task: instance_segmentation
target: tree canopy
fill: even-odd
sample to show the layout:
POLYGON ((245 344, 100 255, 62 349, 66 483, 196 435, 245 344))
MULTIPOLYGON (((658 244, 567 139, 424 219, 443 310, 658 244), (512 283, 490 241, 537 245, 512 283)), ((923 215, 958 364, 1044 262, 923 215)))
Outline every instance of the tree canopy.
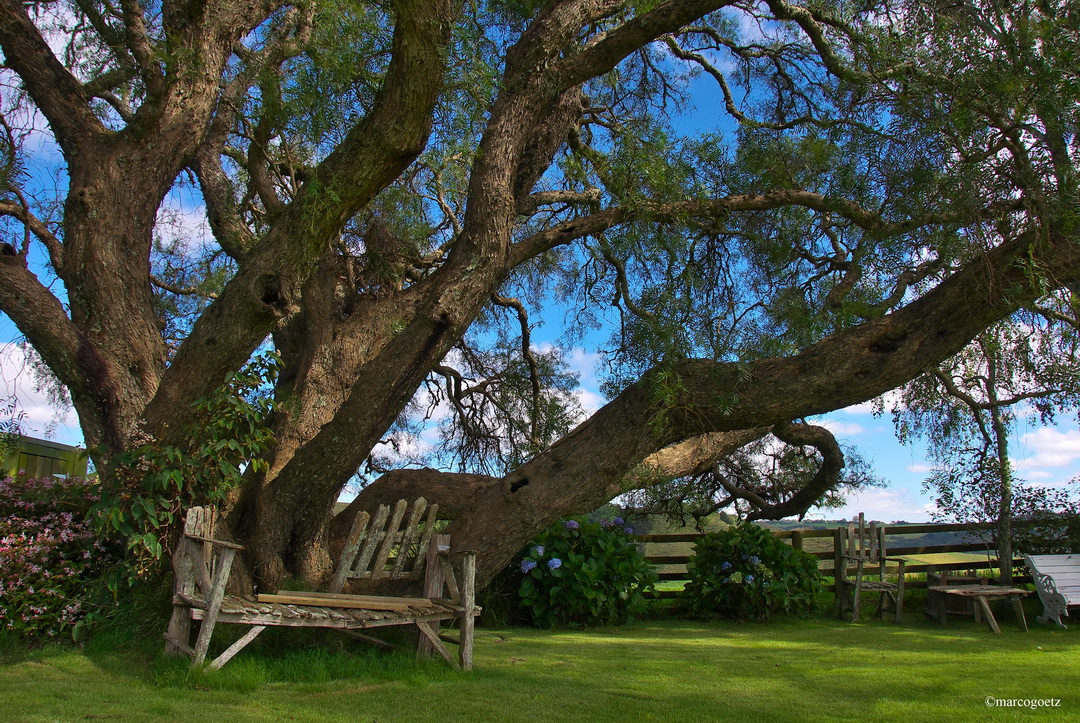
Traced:
MULTIPOLYGON (((1077 7, 1067 2, 726 2, 722 0, 478 0, 298 0, 59 0, 29 3, 0 0, 3 92, 0 306, 68 391, 104 483, 135 497, 145 493, 145 450, 207 449, 192 436, 226 434, 206 403, 262 348, 275 350, 268 446, 226 498, 229 529, 248 546, 255 580, 271 586, 287 575, 316 579, 328 569, 332 507, 345 482, 424 404, 445 403, 456 420, 445 435, 454 470, 391 471, 365 489, 356 503, 423 492, 453 510, 455 544, 478 551, 482 577, 494 573, 527 539, 560 515, 591 509, 627 488, 701 468, 771 431, 795 446, 815 446, 835 483, 830 444, 800 420, 880 395, 955 354, 993 323, 1036 303, 1073 319, 1080 263, 1077 241, 1077 7), (532 318, 563 309, 567 341, 601 335, 606 405, 577 427, 560 354, 531 344, 532 318), (203 203, 213 239, 171 238, 165 232, 170 194, 188 187, 203 203), (57 147, 54 184, 31 172, 42 136, 57 147)), ((756 506, 759 515, 798 514, 821 496, 794 492, 756 506)), ((166 475, 165 507, 179 507, 194 481, 166 475)))

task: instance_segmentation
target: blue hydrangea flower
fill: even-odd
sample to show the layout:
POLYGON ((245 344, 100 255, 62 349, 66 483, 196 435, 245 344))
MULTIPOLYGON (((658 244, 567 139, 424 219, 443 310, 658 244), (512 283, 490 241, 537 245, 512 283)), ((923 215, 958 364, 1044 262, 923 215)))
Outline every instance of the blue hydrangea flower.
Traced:
POLYGON ((547 565, 550 570, 554 570, 561 567, 562 563, 561 559, 557 558, 551 558, 547 563, 547 565))
POLYGON ((545 548, 542 546, 535 546, 532 551, 535 557, 542 557, 545 553, 545 548))
POLYGON ((750 554, 742 554, 741 559, 744 560, 748 560, 750 556, 748 555, 750 554))
POLYGON ((760 558, 756 556, 751 556, 749 559, 750 563, 755 566, 760 564, 760 558))
POLYGON ((537 566, 537 562, 530 559, 523 559, 520 566, 523 573, 528 573, 537 566))
POLYGON ((615 523, 609 520, 605 520, 600 522, 601 527, 606 528, 614 527, 615 523))
POLYGON ((615 525, 620 526, 622 526, 625 522, 623 518, 619 517, 615 517, 613 521, 615 525))
POLYGON ((633 534, 634 531, 632 527, 627 527, 623 530, 628 534, 633 534))
POLYGON ((721 570, 725 570, 725 571, 732 568, 734 566, 728 561, 724 561, 721 566, 721 570))
POLYGON ((753 582, 755 578, 754 577, 753 575, 747 575, 745 578, 745 582, 749 584, 753 582))
POLYGON ((572 530, 579 529, 580 526, 578 522, 574 520, 569 520, 565 522, 565 527, 572 530))

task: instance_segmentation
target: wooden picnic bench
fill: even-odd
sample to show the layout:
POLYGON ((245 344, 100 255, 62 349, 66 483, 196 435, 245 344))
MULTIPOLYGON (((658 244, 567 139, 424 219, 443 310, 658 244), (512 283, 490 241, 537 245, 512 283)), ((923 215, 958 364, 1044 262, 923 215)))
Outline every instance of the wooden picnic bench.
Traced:
POLYGON ((328 592, 278 590, 273 594, 233 595, 225 591, 235 556, 242 546, 214 538, 214 509, 202 507, 191 508, 186 516, 184 532, 173 556, 174 582, 173 613, 166 637, 166 653, 191 656, 193 666, 204 664, 212 634, 218 622, 250 626, 250 630, 207 665, 210 669, 219 669, 269 626, 333 628, 368 642, 385 645, 379 638, 358 631, 387 626, 413 625, 418 631, 420 653, 434 651, 459 669, 471 670, 475 616, 481 611, 475 604, 475 553, 463 552, 460 580, 449 560, 449 536, 434 533, 438 504, 429 506, 422 497, 409 504, 403 499, 394 506, 380 505, 373 518, 366 512, 358 513, 346 541, 328 592), (423 585, 422 595, 414 597, 343 593, 350 580, 363 582, 410 581, 423 585), (440 622, 459 621, 459 638, 453 639, 438 632, 440 622), (443 641, 459 644, 458 661, 450 655, 443 641), (195 644, 190 641, 192 621, 201 621, 195 644))
POLYGON ((1025 564, 1031 572, 1041 601, 1044 607, 1044 613, 1036 619, 1040 622, 1047 622, 1052 620, 1061 628, 1067 628, 1061 620, 1062 616, 1067 616, 1069 607, 1080 607, 1080 553, 1051 555, 1024 555, 1025 564))
POLYGON ((1008 599, 1011 603, 1021 631, 1027 633, 1028 629, 1020 595, 1030 595, 1030 591, 1012 587, 981 584, 977 585, 954 585, 932 586, 928 589, 937 595, 936 599, 938 605, 937 614, 941 625, 945 625, 950 612, 945 601, 950 596, 973 601, 975 622, 979 622, 980 614, 994 634, 1000 634, 1001 630, 989 605, 989 599, 1008 599))

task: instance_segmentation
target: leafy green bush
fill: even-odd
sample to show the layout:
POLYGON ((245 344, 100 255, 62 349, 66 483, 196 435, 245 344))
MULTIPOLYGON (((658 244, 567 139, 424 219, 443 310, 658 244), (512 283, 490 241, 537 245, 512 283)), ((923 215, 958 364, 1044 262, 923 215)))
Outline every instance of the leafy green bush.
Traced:
POLYGON ((80 479, 61 480, 45 479, 18 480, 0 478, 0 628, 21 638, 51 639, 75 631, 88 612, 86 595, 92 587, 92 582, 114 560, 99 541, 86 517, 87 509, 97 501, 97 487, 80 479))
POLYGON ((803 551, 792 548, 758 525, 744 523, 724 531, 702 536, 695 545, 695 554, 687 566, 690 579, 685 588, 684 597, 692 615, 703 617, 721 617, 740 620, 764 620, 775 614, 809 614, 815 610, 817 594, 821 589, 821 578, 815 559, 803 551))
POLYGON ((643 595, 656 582, 656 574, 632 538, 632 532, 619 517, 614 520, 597 523, 574 519, 558 522, 540 534, 523 553, 519 566, 520 583, 518 589, 520 600, 536 626, 549 627, 555 624, 592 626, 622 623, 645 608, 646 601, 643 595))
POLYGON ((132 584, 156 568, 164 556, 170 530, 182 512, 192 506, 218 503, 241 482, 245 469, 256 471, 266 468, 264 457, 272 441, 272 433, 266 423, 272 411, 271 385, 276 380, 281 362, 275 351, 255 356, 242 370, 227 375, 224 384, 207 397, 193 402, 198 414, 178 438, 185 440, 181 446, 160 445, 152 439, 119 455, 114 473, 102 488, 101 499, 90 512, 101 537, 124 540, 130 552, 127 571, 128 583, 132 584))

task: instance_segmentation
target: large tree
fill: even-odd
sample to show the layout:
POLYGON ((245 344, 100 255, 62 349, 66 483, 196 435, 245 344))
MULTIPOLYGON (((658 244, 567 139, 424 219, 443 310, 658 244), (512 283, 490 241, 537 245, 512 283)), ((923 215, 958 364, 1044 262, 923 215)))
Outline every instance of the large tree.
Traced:
POLYGON ((775 428, 796 440, 796 420, 875 397, 959 351, 983 329, 1015 310, 1080 281, 1076 210, 1075 8, 1068 4, 950 3, 937 14, 924 3, 847 4, 702 0, 554 0, 550 2, 417 0, 59 0, 41 3, 0 0, 5 155, 0 305, 69 393, 105 485, 126 485, 123 454, 146 445, 181 448, 214 390, 268 341, 280 355, 266 466, 251 466, 230 501, 228 521, 258 582, 271 586, 287 575, 316 579, 329 568, 330 513, 342 487, 400 420, 424 383, 437 384, 465 426, 515 434, 515 445, 487 449, 513 463, 505 474, 390 473, 365 489, 362 500, 425 492, 456 512, 451 530, 460 548, 478 550, 481 578, 491 574, 529 538, 560 515, 592 509, 634 482, 664 477, 664 459, 695 468, 775 428), (579 331, 608 323, 606 405, 562 437, 555 368, 529 343, 529 311, 555 302, 579 331), (198 191, 212 230, 213 244, 162 244, 163 210, 171 192, 185 183, 198 191), (26 170, 42 133, 59 147, 58 184, 41 183, 26 170), (471 332, 477 320, 518 324, 518 353, 503 331, 471 332), (512 409, 494 388, 514 382, 526 402, 512 409), (712 100, 691 114, 693 84, 707 84, 712 100))
POLYGON ((978 335, 962 352, 901 388, 896 396, 893 416, 898 436, 903 442, 918 437, 926 440, 930 459, 936 468, 924 483, 933 493, 939 516, 959 522, 993 524, 989 539, 998 553, 1002 581, 1011 584, 1014 552, 1014 519, 1071 509, 1077 505, 1064 490, 1055 491, 1030 487, 1019 478, 1009 447, 1009 438, 1020 419, 1050 424, 1058 411, 1075 410, 1080 399, 1080 358, 1077 354, 1076 322, 1071 314, 1037 305, 1035 314, 998 324, 978 335))

